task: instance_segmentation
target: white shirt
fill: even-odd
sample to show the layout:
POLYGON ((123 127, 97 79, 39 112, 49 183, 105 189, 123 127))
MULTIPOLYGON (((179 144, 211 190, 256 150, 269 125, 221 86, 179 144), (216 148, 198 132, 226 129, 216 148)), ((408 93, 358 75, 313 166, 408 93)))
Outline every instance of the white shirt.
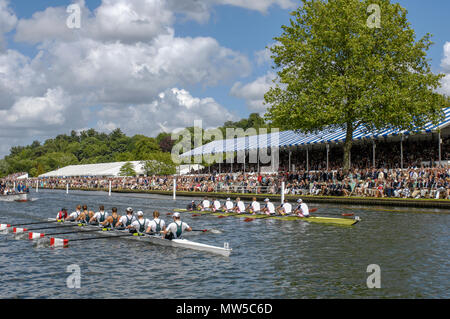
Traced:
POLYGON ((267 202, 266 206, 268 209, 270 214, 274 214, 275 212, 275 208, 273 204, 274 203, 268 202, 267 202))
POLYGON ((256 201, 253 201, 251 205, 251 206, 253 210, 253 212, 259 212, 260 210, 260 203, 256 201))
POLYGON ((309 216, 309 210, 308 206, 304 203, 303 202, 300 206, 299 204, 299 209, 301 210, 301 214, 304 216, 309 216))
POLYGON ((241 201, 240 201, 236 203, 237 209, 238 207, 239 212, 245 212, 245 206, 243 202, 241 201))
POLYGON ((282 207, 283 207, 285 213, 287 214, 291 214, 292 210, 292 205, 289 203, 283 203, 282 207))
POLYGON ((94 217, 97 222, 100 222, 100 219, 102 215, 104 216, 104 220, 102 221, 106 220, 107 216, 108 218, 108 213, 106 212, 96 212, 93 217, 94 217))
POLYGON ((73 219, 77 219, 81 214, 81 213, 80 211, 77 211, 73 212, 68 216, 73 219))
POLYGON ((214 204, 214 208, 217 210, 220 209, 221 205, 221 204, 217 199, 215 202, 214 200, 213 206, 214 204))
POLYGON ((203 200, 202 204, 203 208, 210 208, 211 205, 209 200, 203 200))
POLYGON ((145 218, 144 218, 140 220, 136 219, 132 222, 131 226, 134 227, 139 233, 141 225, 144 225, 144 232, 146 231, 150 223, 150 220, 145 218))
POLYGON ((230 201, 226 201, 225 206, 227 210, 229 210, 233 209, 233 203, 230 201))
MULTIPOLYGON (((180 226, 180 222, 177 223, 173 222, 167 227, 167 229, 166 230, 173 233, 174 237, 177 238, 177 227, 180 226)), ((187 223, 183 222, 181 222, 182 234, 186 228, 190 228, 190 227, 187 223)))
MULTIPOLYGON (((129 219, 128 215, 124 215, 126 216, 121 216, 120 220, 119 220, 122 224, 123 226, 127 226, 127 223, 129 219)), ((131 220, 131 224, 135 221, 136 221, 135 215, 134 217, 132 214, 131 220)))
POLYGON ((149 227, 151 227, 151 232, 156 232, 157 224, 159 224, 161 231, 164 228, 165 224, 164 220, 159 219, 161 218, 156 218, 149 222, 149 227))

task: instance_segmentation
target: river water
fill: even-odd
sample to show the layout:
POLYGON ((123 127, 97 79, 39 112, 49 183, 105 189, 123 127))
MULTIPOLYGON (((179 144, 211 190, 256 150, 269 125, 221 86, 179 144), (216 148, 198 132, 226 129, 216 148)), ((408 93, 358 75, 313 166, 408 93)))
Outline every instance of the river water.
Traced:
MULTIPOLYGON (((350 207, 314 204, 320 216, 341 217, 341 213, 353 213, 363 219, 359 224, 349 227, 315 224, 299 221, 257 220, 250 222, 235 218, 219 218, 211 216, 192 217, 188 213, 182 217, 191 227, 216 230, 208 233, 188 233, 187 239, 223 247, 224 242, 229 242, 233 252, 229 258, 211 254, 176 248, 156 246, 117 238, 75 242, 68 248, 53 249, 46 247, 37 247, 27 240, 17 240, 11 235, 0 235, 0 298, 239 298, 442 298, 450 298, 449 254, 450 248, 450 213, 446 210, 369 207, 350 207), (367 285, 367 266, 376 263, 380 268, 380 289, 369 289, 367 285), (81 273, 80 289, 72 289, 67 287, 67 278, 72 274, 66 271, 69 265, 79 265, 81 273)), ((149 219, 153 210, 158 209, 167 223, 171 219, 164 214, 175 208, 184 208, 191 198, 178 198, 175 203, 170 197, 141 194, 114 194, 110 197, 101 192, 72 192, 42 190, 29 194, 33 201, 26 203, 0 202, 0 222, 14 224, 39 221, 55 216, 62 206, 73 212, 77 204, 86 204, 95 212, 102 203, 108 210, 115 205, 122 213, 130 205, 135 211, 142 210, 149 219)), ((92 234, 64 235, 70 238, 96 236, 92 234)))

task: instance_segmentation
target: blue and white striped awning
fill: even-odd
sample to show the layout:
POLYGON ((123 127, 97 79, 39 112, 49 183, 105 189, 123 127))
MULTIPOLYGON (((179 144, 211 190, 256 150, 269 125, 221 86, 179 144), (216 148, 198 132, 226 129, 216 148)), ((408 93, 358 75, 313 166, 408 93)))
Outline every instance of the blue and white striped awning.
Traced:
MULTIPOLYGON (((287 131, 258 135, 241 137, 225 140, 215 141, 194 149, 181 155, 181 157, 197 156, 200 155, 237 152, 247 150, 271 148, 280 148, 310 145, 314 144, 337 143, 345 141, 346 133, 344 129, 339 128, 337 129, 332 129, 313 134, 300 134, 293 131, 287 131)), ((430 122, 426 124, 422 130, 416 130, 408 131, 404 130, 388 129, 374 132, 370 132, 363 127, 357 128, 353 134, 353 140, 368 139, 395 136, 402 134, 407 135, 423 132, 429 133, 445 127, 450 124, 450 107, 444 109, 445 118, 437 126, 430 122)))

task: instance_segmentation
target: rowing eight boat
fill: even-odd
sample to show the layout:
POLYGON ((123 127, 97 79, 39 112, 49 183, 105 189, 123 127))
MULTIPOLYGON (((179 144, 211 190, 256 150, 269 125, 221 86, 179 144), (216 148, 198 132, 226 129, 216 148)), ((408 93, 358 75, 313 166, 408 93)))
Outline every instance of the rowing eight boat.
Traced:
POLYGON ((216 213, 209 211, 189 211, 186 209, 174 209, 174 211, 179 212, 188 212, 194 214, 208 214, 216 216, 221 216, 242 218, 263 219, 267 219, 287 221, 294 221, 299 220, 317 223, 332 224, 337 225, 350 226, 354 225, 360 221, 360 217, 355 217, 354 219, 342 218, 319 217, 313 216, 307 218, 303 217, 293 216, 269 216, 262 214, 253 215, 249 214, 225 213, 216 213))
MULTIPOLYGON (((108 236, 115 237, 119 235, 123 235, 125 236, 120 238, 130 239, 158 245, 183 248, 195 250, 208 252, 224 256, 228 256, 231 254, 232 250, 226 242, 223 247, 219 247, 200 243, 191 241, 186 239, 175 239, 169 240, 159 236, 144 234, 139 235, 141 236, 133 236, 126 230, 117 230, 103 231, 100 227, 92 225, 83 225, 80 229, 84 230, 88 230, 99 229, 99 232, 108 236), (126 236, 126 234, 130 234, 130 236, 126 236)), ((57 220, 49 217, 48 221, 55 221, 57 220)), ((71 222, 64 222, 67 223, 75 224, 77 223, 71 222)))

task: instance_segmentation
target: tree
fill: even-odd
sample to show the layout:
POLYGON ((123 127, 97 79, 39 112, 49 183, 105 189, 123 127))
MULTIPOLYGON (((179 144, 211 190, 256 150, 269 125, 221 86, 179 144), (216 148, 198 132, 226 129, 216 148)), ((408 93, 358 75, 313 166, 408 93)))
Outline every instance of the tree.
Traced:
POLYGON ((119 172, 119 175, 122 176, 132 177, 137 175, 135 169, 134 171, 134 167, 133 163, 129 162, 126 162, 121 168, 119 172))
POLYGON ((410 129, 416 126, 421 127, 428 121, 438 122, 442 117, 445 98, 437 93, 443 74, 432 74, 425 52, 432 46, 430 33, 416 42, 416 36, 407 19, 407 11, 398 4, 391 4, 389 0, 304 0, 300 8, 292 13, 292 18, 289 26, 282 26, 283 34, 275 39, 278 43, 271 50, 278 76, 275 81, 276 85, 265 94, 265 101, 270 107, 265 117, 280 128, 294 129, 304 133, 316 132, 328 128, 341 128, 347 131, 344 146, 344 169, 348 171, 353 132, 360 126, 372 131, 387 128, 410 129), (375 7, 371 4, 377 4, 381 14, 380 28, 373 24, 372 16, 378 19, 376 5, 374 15, 369 13, 375 7))
POLYGON ((176 167, 171 158, 171 153, 156 152, 158 153, 152 153, 150 157, 145 161, 142 162, 144 171, 147 176, 156 175, 172 175, 176 173, 176 167))

